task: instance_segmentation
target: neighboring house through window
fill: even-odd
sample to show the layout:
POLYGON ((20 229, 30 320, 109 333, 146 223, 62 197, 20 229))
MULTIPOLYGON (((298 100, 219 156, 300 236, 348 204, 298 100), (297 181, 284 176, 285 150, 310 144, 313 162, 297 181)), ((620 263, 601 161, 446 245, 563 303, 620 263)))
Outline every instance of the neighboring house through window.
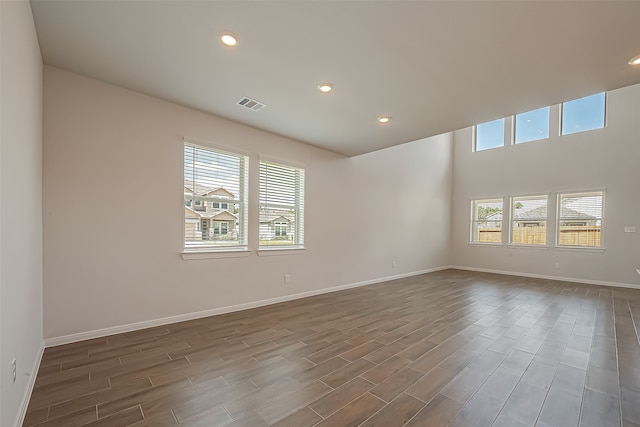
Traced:
POLYGON ((558 196, 558 205, 557 246, 582 247, 591 247, 598 248, 603 246, 602 241, 602 222, 604 210, 604 191, 595 191, 591 192, 569 193, 560 193, 558 196))
POLYGON ((184 197, 185 219, 184 227, 185 249, 202 250, 247 246, 247 212, 248 156, 201 146, 185 142, 184 147, 184 197))
POLYGON ((304 183, 305 173, 304 169, 268 161, 260 161, 259 214, 259 244, 261 249, 280 246, 302 246, 304 242, 304 183))
POLYGON ((529 245, 546 245, 547 205, 547 195, 537 195, 535 196, 511 197, 511 222, 510 243, 514 244, 529 245))

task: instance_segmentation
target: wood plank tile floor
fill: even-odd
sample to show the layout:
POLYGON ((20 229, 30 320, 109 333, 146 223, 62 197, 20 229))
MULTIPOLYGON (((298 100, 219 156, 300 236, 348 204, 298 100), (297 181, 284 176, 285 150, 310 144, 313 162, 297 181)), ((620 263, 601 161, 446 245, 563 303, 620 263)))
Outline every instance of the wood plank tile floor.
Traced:
POLYGON ((640 426, 640 348, 638 336, 640 317, 640 290, 635 290, 453 270, 447 270, 240 312, 195 320, 46 349, 23 426, 267 426, 535 426, 640 426))

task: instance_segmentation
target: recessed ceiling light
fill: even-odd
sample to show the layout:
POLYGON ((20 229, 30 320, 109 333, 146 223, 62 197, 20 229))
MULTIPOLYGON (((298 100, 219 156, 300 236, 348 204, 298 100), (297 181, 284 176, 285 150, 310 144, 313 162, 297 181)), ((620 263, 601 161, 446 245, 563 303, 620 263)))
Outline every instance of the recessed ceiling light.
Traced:
POLYGON ((227 45, 232 47, 237 45, 238 40, 236 36, 234 34, 226 32, 221 34, 220 38, 223 44, 227 45))
POLYGON ((391 118, 391 117, 387 115, 382 115, 384 116, 379 116, 377 119, 378 122, 382 124, 386 124, 390 122, 391 118))
POLYGON ((633 65, 640 65, 640 55, 639 55, 629 60, 628 64, 633 65))
POLYGON ((323 83, 318 85, 318 89, 322 92, 324 93, 328 93, 332 91, 333 89, 333 84, 329 83, 323 83))

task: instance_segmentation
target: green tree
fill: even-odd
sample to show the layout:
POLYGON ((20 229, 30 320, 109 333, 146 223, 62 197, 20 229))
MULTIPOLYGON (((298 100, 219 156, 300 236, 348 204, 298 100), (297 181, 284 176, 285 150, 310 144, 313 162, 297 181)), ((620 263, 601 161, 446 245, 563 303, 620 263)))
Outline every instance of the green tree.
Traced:
POLYGON ((496 213, 501 212, 503 212, 501 208, 494 207, 490 207, 478 206, 478 220, 485 223, 487 222, 488 217, 496 213))

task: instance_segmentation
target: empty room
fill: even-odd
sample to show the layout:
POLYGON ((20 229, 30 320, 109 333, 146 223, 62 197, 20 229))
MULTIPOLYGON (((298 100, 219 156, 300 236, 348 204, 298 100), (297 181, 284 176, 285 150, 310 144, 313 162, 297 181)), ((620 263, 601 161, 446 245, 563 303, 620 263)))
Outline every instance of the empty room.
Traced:
POLYGON ((319 427, 374 426, 640 427, 640 25, 640 1, 122 1, 0 0, 0 427, 134 426, 319 427))

